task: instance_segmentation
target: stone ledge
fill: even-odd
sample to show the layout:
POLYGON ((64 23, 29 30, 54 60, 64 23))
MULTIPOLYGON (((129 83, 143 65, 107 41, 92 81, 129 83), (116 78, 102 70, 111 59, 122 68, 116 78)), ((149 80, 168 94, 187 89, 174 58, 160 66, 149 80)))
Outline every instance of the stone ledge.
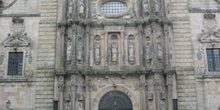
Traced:
POLYGON ((40 17, 42 15, 37 13, 33 13, 31 14, 0 14, 0 17, 40 17))
POLYGON ((34 78, 0 78, 0 83, 5 82, 36 82, 36 79, 34 78))
POLYGON ((202 74, 198 74, 194 77, 197 79, 210 79, 208 78, 213 79, 220 79, 220 72, 216 73, 208 73, 202 74))

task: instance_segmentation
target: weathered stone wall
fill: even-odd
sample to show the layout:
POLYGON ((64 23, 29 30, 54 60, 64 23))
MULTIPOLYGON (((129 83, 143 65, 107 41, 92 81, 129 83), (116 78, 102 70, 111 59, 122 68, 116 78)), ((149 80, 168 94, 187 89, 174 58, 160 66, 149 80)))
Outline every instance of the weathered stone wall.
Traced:
POLYGON ((57 0, 40 0, 41 4, 40 5, 40 12, 41 14, 39 26, 38 48, 37 61, 37 73, 36 78, 37 76, 36 89, 35 110, 51 110, 53 107, 53 95, 54 75, 54 71, 55 63, 54 65, 55 59, 55 45, 56 33, 57 21, 56 23, 57 17, 57 0))
POLYGON ((193 57, 191 37, 191 27, 189 14, 188 7, 188 0, 171 0, 170 8, 172 23, 173 21, 173 30, 174 42, 175 66, 177 70, 177 88, 178 102, 178 106, 179 110, 185 110, 192 109, 196 110, 197 109, 196 92, 195 85, 196 87, 195 79, 194 74, 195 76, 193 65, 193 57))
POLYGON ((197 104, 197 109, 200 110, 214 110, 219 109, 220 101, 218 100, 220 91, 219 86, 220 73, 217 71, 209 71, 208 69, 207 56, 206 49, 209 48, 220 48, 219 40, 218 39, 213 33, 219 32, 220 27, 218 26, 220 25, 219 18, 220 20, 219 8, 220 4, 219 4, 213 0, 214 1, 191 1, 190 4, 191 9, 190 18, 192 36, 193 48, 193 53, 194 57, 193 57, 196 82, 196 86, 197 104), (208 14, 206 10, 208 10, 214 14, 208 14), (196 4, 201 4, 199 8, 196 4), (205 18, 205 16, 208 16, 212 18, 205 18), (206 33, 210 33, 211 34, 206 34, 206 33))

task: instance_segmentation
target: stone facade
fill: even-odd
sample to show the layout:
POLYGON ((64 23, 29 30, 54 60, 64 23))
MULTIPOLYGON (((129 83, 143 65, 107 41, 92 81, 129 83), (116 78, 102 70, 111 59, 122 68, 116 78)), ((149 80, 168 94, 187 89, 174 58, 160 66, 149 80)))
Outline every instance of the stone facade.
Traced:
POLYGON ((128 104, 129 109, 138 110, 174 110, 175 100, 178 100, 178 110, 215 110, 220 109, 220 88, 219 84, 220 78, 220 72, 217 71, 213 72, 208 70, 207 57, 206 48, 220 48, 219 42, 220 32, 220 13, 220 0, 201 0, 197 1, 193 0, 0 0, 0 39, 1 43, 0 48, 0 110, 14 109, 15 110, 102 110, 106 107, 117 110, 124 105, 128 104), (9 55, 10 52, 23 52, 22 75, 8 75, 9 55), (104 12, 102 6, 110 2, 118 3, 127 8, 122 12, 117 14, 104 12), (116 95, 118 100, 108 97, 109 94, 116 95), (126 99, 126 103, 119 103, 122 99, 126 99))

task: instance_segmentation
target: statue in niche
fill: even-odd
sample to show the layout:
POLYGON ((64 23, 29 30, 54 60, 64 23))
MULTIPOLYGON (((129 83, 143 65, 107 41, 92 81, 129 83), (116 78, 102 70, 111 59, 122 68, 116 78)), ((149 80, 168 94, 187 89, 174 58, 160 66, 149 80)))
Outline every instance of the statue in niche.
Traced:
POLYGON ((80 102, 78 108, 78 110, 84 110, 83 104, 84 103, 80 102))
POLYGON ((84 6, 85 8, 84 0, 79 0, 79 17, 82 18, 84 17, 84 6))
POLYGON ((160 62, 163 60, 163 50, 160 42, 158 42, 157 45, 157 57, 160 62))
POLYGON ((154 108, 151 102, 148 103, 148 107, 149 109, 147 110, 154 110, 154 108))
POLYGON ((158 15, 160 11, 160 0, 155 0, 153 1, 154 5, 154 11, 156 15, 158 15))
POLYGON ((151 46, 147 41, 146 46, 146 59, 147 63, 150 63, 152 59, 152 47, 151 46))
POLYGON ((69 104, 67 102, 66 105, 65 110, 70 110, 69 104))
POLYGON ((78 61, 80 64, 82 60, 83 50, 83 44, 81 40, 81 38, 78 42, 78 57, 77 55, 78 59, 78 61))
POLYGON ((166 110, 165 103, 165 102, 161 100, 160 104, 161 106, 161 110, 166 110))
POLYGON ((144 15, 149 15, 148 2, 148 0, 143 0, 143 9, 144 15))
POLYGON ((67 63, 70 64, 71 62, 72 50, 71 52, 72 48, 72 43, 71 39, 68 39, 67 46, 67 63))
POLYGON ((118 60, 118 49, 117 45, 115 41, 113 41, 112 46, 112 60, 113 64, 116 64, 118 60))
POLYGON ((94 52, 95 63, 96 65, 100 64, 101 60, 101 54, 100 49, 101 51, 100 47, 101 48, 99 43, 97 43, 99 42, 95 43, 95 48, 94 46, 95 49, 94 50, 95 54, 94 52))
POLYGON ((129 52, 129 61, 132 65, 135 61, 135 49, 133 41, 129 41, 129 46, 128 44, 129 52))

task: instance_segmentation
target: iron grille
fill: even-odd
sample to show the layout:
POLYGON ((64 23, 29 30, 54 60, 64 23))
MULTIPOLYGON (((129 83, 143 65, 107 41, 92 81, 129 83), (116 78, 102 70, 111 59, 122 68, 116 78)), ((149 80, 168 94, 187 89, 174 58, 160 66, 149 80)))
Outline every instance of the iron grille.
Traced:
POLYGON ((206 50, 207 54, 208 68, 209 71, 220 71, 220 49, 212 48, 214 49, 208 49, 206 50))
POLYGON ((110 92, 109 92, 105 95, 104 95, 99 104, 99 110, 133 110, 132 103, 129 97, 125 94, 119 91, 112 91, 110 92))
POLYGON ((9 54, 8 69, 8 75, 22 75, 22 71, 23 61, 23 52, 10 52, 9 54))
POLYGON ((114 2, 107 2, 102 5, 101 8, 102 13, 109 14, 119 14, 124 12, 125 10, 126 12, 127 6, 125 3, 116 1, 114 2))

